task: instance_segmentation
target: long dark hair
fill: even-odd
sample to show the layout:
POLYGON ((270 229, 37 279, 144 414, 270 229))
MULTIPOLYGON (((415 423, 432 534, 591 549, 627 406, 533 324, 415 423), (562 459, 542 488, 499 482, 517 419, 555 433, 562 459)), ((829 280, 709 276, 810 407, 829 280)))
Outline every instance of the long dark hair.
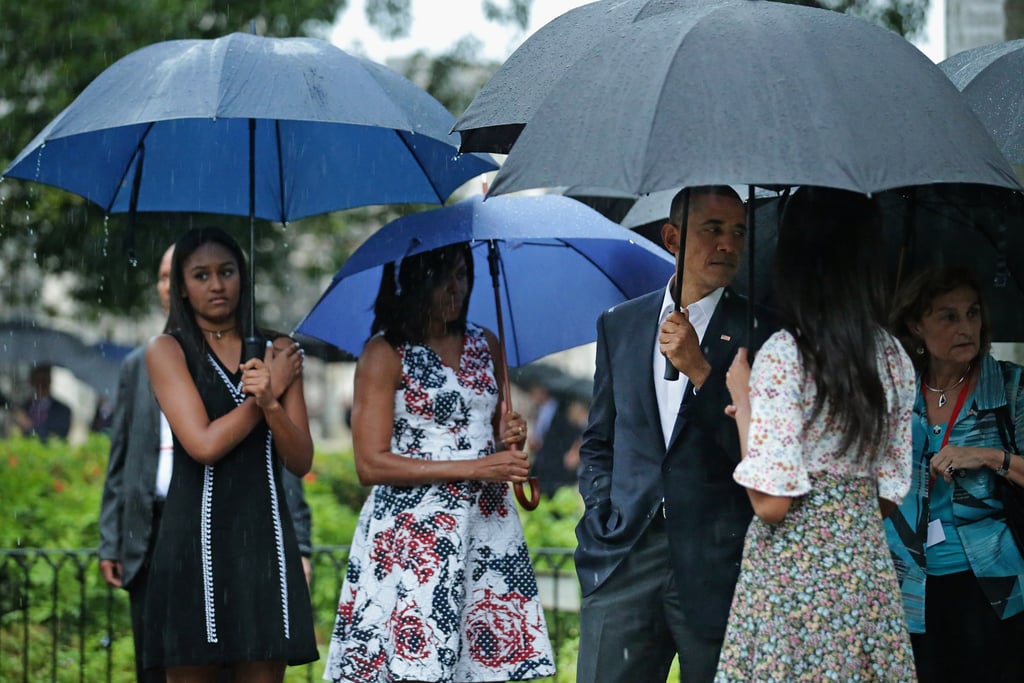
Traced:
MULTIPOLYGON (((210 243, 221 245, 230 252, 237 262, 240 281, 240 296, 235 315, 235 330, 241 340, 244 336, 243 331, 250 329, 251 314, 249 276, 244 253, 235 239, 221 228, 214 226, 192 228, 179 238, 175 245, 172 261, 170 285, 170 303, 168 319, 165 328, 166 333, 177 332, 185 349, 190 368, 194 375, 197 369, 191 366, 194 360, 203 357, 208 349, 203 333, 195 319, 194 309, 188 299, 183 269, 185 261, 202 245, 210 243)), ((205 367, 205 363, 200 363, 200 367, 205 367)))
POLYGON ((890 326, 893 333, 900 341, 910 356, 917 371, 921 373, 927 372, 930 358, 921 339, 911 332, 909 325, 912 321, 920 321, 931 309, 936 298, 961 288, 971 289, 978 297, 981 319, 979 357, 987 353, 991 344, 991 330, 986 306, 975 274, 971 269, 958 265, 943 265, 928 268, 916 274, 898 289, 890 319, 890 326))
MULTIPOLYGON (((881 260, 877 254, 881 241, 881 219, 877 200, 857 193, 827 188, 807 187, 795 191, 783 209, 776 254, 775 287, 782 327, 795 337, 805 374, 813 380, 817 390, 809 423, 823 414, 844 427, 841 452, 856 446, 861 464, 872 466, 880 446, 888 440, 888 407, 884 383, 877 364, 877 353, 884 340, 886 292, 881 260)), ((889 384, 894 381, 890 370, 889 384)))
POLYGON ((429 330, 430 317, 433 313, 432 295, 436 288, 443 285, 454 271, 460 256, 465 260, 469 287, 458 319, 448 324, 448 333, 465 332, 468 309, 474 278, 472 250, 468 242, 461 242, 407 257, 397 265, 393 262, 384 266, 380 285, 374 307, 375 316, 371 329, 371 335, 382 331, 386 340, 394 347, 406 343, 423 343, 429 330))

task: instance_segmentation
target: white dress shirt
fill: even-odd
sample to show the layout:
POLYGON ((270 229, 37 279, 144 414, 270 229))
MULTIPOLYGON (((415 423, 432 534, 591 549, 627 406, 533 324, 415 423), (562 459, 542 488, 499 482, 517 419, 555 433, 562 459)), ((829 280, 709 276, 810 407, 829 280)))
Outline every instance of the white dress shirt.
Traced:
POLYGON ((173 440, 172 431, 164 414, 160 411, 160 443, 159 456, 155 486, 155 493, 157 498, 165 498, 169 488, 173 467, 173 440))
MULTIPOLYGON (((661 426, 666 448, 670 440, 685 391, 690 384, 689 378, 681 373, 676 381, 664 380, 664 374, 667 360, 660 350, 659 338, 661 334, 656 334, 653 352, 653 373, 661 426)), ((702 343, 711 317, 724 291, 724 287, 714 290, 702 299, 688 306, 689 321, 697 333, 698 340, 702 343)), ((675 307, 671 293, 670 283, 665 289, 658 326, 659 331, 662 324, 675 307)))

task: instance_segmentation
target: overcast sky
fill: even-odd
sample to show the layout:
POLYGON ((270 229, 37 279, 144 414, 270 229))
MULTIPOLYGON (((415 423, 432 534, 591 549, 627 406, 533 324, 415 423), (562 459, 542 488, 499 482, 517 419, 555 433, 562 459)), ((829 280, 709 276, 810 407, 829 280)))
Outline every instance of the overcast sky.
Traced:
MULTIPOLYGON (((504 26, 489 22, 483 17, 481 0, 412 0, 413 23, 409 38, 395 41, 385 41, 365 21, 364 0, 350 0, 348 7, 339 18, 331 36, 332 42, 345 50, 364 55, 378 62, 385 62, 388 58, 405 56, 419 49, 434 53, 444 52, 465 35, 472 35, 481 41, 485 57, 501 62, 529 35, 555 17, 585 2, 578 0, 534 0, 531 11, 531 25, 525 32, 517 33, 504 26)), ((945 0, 931 0, 929 14, 924 39, 915 42, 932 60, 938 62, 945 58, 944 33, 941 19, 944 13, 945 0)))

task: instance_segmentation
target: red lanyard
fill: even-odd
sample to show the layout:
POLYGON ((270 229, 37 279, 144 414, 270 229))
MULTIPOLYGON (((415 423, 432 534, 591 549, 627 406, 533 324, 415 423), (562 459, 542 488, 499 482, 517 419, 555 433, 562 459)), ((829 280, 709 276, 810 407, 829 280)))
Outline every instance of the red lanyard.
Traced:
MULTIPOLYGON (((970 382, 966 381, 960 391, 948 423, 940 449, 937 449, 940 451, 948 444, 953 427, 966 399, 970 382)), ((927 412, 927 392, 922 379, 922 392, 925 402, 925 409, 927 412)), ((934 473, 930 476, 929 485, 929 491, 934 483, 936 477, 934 473)))

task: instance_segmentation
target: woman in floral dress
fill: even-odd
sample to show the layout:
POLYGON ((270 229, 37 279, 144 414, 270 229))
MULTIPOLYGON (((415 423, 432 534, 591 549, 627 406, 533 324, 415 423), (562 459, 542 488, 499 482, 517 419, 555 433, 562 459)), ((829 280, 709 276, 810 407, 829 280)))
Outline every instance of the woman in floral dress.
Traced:
POLYGON ((508 482, 526 482, 529 465, 521 449, 526 439, 526 423, 517 413, 500 414, 502 377, 494 376, 498 342, 492 333, 466 321, 473 272, 470 248, 463 242, 386 265, 377 299, 372 334, 357 364, 352 422, 356 466, 361 483, 374 486, 361 511, 342 591, 324 679, 335 681, 497 681, 541 678, 554 675, 553 659, 537 585, 508 482))
POLYGON ((756 515, 749 528, 716 681, 915 681, 913 659, 892 561, 885 542, 882 510, 889 512, 909 490, 911 454, 910 417, 915 388, 913 365, 898 342, 884 330, 884 300, 876 254, 880 236, 876 203, 861 194, 822 188, 803 188, 795 193, 784 210, 777 249, 776 292, 783 327, 760 349, 752 372, 741 349, 727 376, 744 456, 733 478, 747 489, 756 515))

